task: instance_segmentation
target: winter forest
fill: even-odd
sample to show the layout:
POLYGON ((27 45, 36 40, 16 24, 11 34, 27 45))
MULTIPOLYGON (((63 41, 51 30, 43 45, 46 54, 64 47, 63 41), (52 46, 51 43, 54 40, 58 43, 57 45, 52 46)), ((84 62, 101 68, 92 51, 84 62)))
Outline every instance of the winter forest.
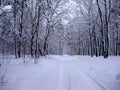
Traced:
POLYGON ((0 90, 120 90, 120 43, 120 0, 0 0, 0 90), (80 77, 84 77, 80 79, 80 77), (35 74, 35 76, 32 75, 35 74), (32 81, 29 80, 32 79, 32 81))
POLYGON ((116 55, 114 56, 120 55, 120 1, 118 0, 1 0, 0 3, 0 53, 3 54, 15 54, 16 59, 17 57, 19 58, 24 55, 30 55, 37 58, 37 57, 45 55, 60 55, 64 54, 75 55, 80 55, 103 56, 106 58, 110 55, 116 55))

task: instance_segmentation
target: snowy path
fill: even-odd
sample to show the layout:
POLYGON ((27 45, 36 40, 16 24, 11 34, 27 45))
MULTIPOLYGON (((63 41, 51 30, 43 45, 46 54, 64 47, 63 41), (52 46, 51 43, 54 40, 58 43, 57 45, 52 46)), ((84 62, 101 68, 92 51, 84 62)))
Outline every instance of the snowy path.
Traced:
POLYGON ((69 70, 68 68, 69 72, 70 76, 71 76, 72 88, 71 90, 80 90, 78 89, 85 90, 90 90, 88 89, 93 90, 107 90, 100 84, 98 84, 100 83, 96 81, 95 78, 92 77, 88 74, 84 72, 80 69, 73 65, 70 65, 68 66, 69 70))
MULTIPOLYGON (((0 90, 120 90, 120 80, 114 81, 110 80, 116 84, 116 86, 112 85, 114 86, 108 87, 114 83, 108 82, 106 82, 108 81, 103 79, 105 79, 104 75, 102 78, 102 74, 103 74, 100 70, 104 69, 103 68, 99 70, 99 69, 95 69, 95 71, 92 66, 95 64, 99 64, 95 62, 96 63, 91 63, 87 60, 88 61, 79 60, 75 60, 79 58, 75 58, 64 56, 66 57, 62 57, 56 56, 58 57, 51 57, 51 59, 40 61, 38 64, 34 65, 25 65, 21 64, 15 65, 10 64, 9 67, 10 67, 8 70, 8 74, 7 78, 9 78, 9 82, 4 87, 0 87, 0 90), (98 70, 100 71, 96 72, 98 70), (115 83, 116 82, 118 83, 115 83)), ((119 74, 117 71, 117 75, 119 74)), ((120 61, 119 64, 117 65, 120 65, 120 61)), ((97 66, 96 68, 98 68, 97 66)))

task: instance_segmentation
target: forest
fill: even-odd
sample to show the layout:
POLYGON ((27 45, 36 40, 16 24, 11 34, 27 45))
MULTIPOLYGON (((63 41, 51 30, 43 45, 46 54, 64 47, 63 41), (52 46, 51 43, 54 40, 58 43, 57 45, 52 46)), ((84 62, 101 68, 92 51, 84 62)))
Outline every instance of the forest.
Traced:
POLYGON ((120 0, 0 0, 0 90, 120 90, 120 0))
POLYGON ((16 58, 25 57, 25 55, 31 55, 31 57, 33 57, 37 58, 41 56, 52 55, 61 55, 65 54, 72 55, 81 55, 100 56, 104 56, 102 57, 106 58, 109 56, 115 56, 120 55, 120 1, 118 0, 0 0, 0 54, 11 55, 15 55, 16 58))

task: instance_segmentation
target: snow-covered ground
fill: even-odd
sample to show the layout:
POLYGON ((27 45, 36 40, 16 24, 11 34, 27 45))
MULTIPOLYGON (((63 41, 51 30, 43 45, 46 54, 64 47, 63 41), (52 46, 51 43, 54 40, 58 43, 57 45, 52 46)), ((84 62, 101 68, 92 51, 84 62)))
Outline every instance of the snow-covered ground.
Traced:
POLYGON ((33 60, 35 59, 28 58, 24 59, 27 60, 25 65, 24 63, 23 65, 23 59, 17 59, 17 60, 13 58, 7 58, 6 62, 8 63, 7 65, 5 64, 4 63, 0 69, 3 70, 2 67, 7 68, 6 69, 5 72, 5 85, 1 85, 0 88, 0 90, 120 90, 120 57, 110 57, 107 59, 103 59, 103 57, 96 58, 96 57, 90 58, 92 57, 86 56, 69 56, 65 55, 63 56, 50 56, 38 59, 38 63, 36 64, 32 64, 34 63, 33 60))
POLYGON ((0 7, 0 16, 4 11, 11 12, 12 8, 12 5, 8 5, 0 7))

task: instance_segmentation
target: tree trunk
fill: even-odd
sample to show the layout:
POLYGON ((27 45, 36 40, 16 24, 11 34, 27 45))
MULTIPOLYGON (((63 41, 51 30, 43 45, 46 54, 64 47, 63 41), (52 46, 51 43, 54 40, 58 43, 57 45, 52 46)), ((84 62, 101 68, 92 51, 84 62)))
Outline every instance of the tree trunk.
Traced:
POLYGON ((106 0, 104 0, 105 5, 104 3, 105 7, 104 5, 105 11, 105 33, 104 31, 105 35, 105 47, 104 54, 104 58, 107 58, 109 54, 108 49, 109 51, 109 44, 108 31, 108 15, 107 8, 107 4, 106 0))
POLYGON ((103 38, 104 34, 103 29, 103 25, 102 12, 100 7, 99 4, 98 0, 96 0, 97 4, 98 10, 100 21, 100 30, 101 34, 100 39, 100 51, 101 49, 100 53, 101 51, 100 55, 104 56, 105 55, 104 52, 104 36, 103 38))

